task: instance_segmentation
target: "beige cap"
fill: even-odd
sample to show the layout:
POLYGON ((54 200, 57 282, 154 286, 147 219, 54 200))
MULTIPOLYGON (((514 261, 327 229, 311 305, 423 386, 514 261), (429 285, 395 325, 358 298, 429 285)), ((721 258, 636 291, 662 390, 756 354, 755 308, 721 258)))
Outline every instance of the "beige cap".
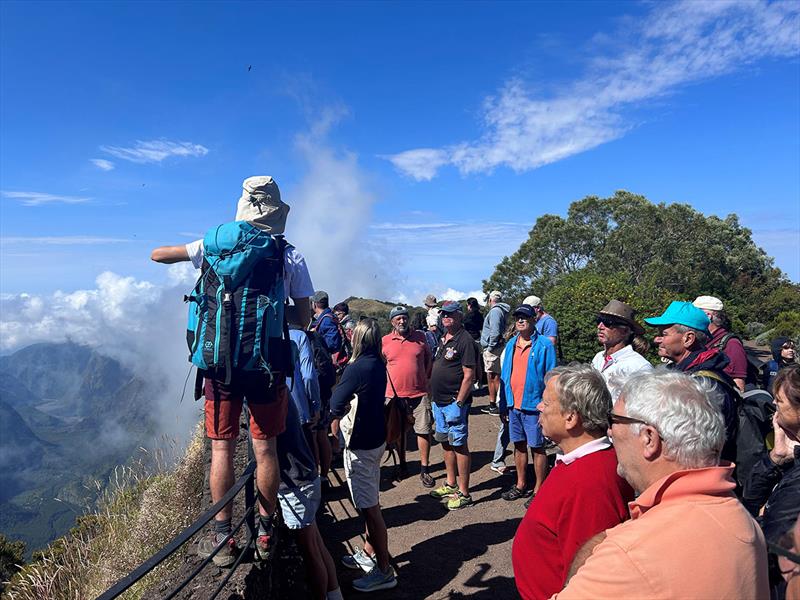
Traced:
POLYGON ((280 192, 276 182, 269 176, 254 176, 244 180, 242 194, 238 202, 236 217, 236 221, 248 221, 259 228, 271 234, 282 234, 285 229, 286 220, 290 207, 281 201, 280 192))
POLYGON ((539 297, 534 295, 530 295, 523 300, 523 304, 529 305, 533 307, 538 307, 542 305, 542 301, 539 297))
POLYGON ((694 300, 693 305, 697 308, 704 310, 720 311, 724 309, 723 302, 719 299, 715 297, 711 296, 699 296, 694 300))
POLYGON ((437 304, 437 297, 432 294, 428 294, 430 295, 427 295, 424 301, 424 305, 429 308, 435 307, 437 304))
POLYGON ((496 290, 489 292, 489 299, 494 300, 502 300, 503 297, 501 292, 497 290, 496 290))

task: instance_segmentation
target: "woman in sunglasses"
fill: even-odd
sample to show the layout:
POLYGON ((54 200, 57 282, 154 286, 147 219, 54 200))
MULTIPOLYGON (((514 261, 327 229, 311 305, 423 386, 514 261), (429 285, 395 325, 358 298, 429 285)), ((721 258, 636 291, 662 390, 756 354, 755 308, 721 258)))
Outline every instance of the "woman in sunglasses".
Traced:
POLYGON ((796 349, 795 342, 787 337, 777 337, 771 344, 773 359, 765 364, 763 368, 763 379, 764 389, 773 394, 773 385, 779 371, 791 365, 796 364, 796 349))

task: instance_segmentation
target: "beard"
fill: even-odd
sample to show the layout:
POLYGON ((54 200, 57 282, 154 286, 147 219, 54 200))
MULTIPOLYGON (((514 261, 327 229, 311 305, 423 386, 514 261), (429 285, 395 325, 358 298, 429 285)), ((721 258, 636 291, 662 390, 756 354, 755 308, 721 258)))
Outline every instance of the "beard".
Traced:
POLYGON ((399 334, 404 336, 408 333, 409 329, 410 328, 406 325, 407 326, 395 326, 395 331, 399 334))

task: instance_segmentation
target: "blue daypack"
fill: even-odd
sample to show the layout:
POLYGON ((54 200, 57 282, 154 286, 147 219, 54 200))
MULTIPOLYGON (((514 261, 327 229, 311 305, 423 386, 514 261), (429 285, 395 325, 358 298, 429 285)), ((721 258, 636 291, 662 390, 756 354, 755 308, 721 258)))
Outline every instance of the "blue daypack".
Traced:
POLYGON ((201 274, 191 294, 185 298, 189 305, 187 336, 191 362, 200 370, 220 372, 224 370, 226 383, 230 383, 233 370, 266 372, 271 375, 275 371, 287 372, 292 358, 287 324, 284 315, 284 254, 287 244, 282 236, 274 236, 244 221, 234 221, 209 230, 203 239, 204 255, 201 274))

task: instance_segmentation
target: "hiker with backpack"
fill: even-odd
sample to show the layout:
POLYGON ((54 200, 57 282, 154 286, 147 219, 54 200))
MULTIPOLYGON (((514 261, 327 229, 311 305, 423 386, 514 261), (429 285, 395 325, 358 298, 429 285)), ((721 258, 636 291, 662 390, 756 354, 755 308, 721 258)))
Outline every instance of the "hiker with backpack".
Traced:
MULTIPOLYGON (((234 484, 234 458, 243 401, 247 401, 250 417, 250 433, 257 465, 256 480, 259 495, 258 556, 268 558, 274 546, 273 515, 276 510, 279 466, 276 450, 276 437, 285 429, 288 395, 285 379, 292 369, 291 349, 286 318, 302 322, 310 317, 309 302, 313 287, 304 258, 283 237, 289 206, 282 202, 277 184, 270 176, 256 176, 244 180, 235 220, 211 229, 204 238, 185 245, 165 246, 153 250, 151 260, 166 264, 190 260, 201 272, 201 277, 186 300, 189 304, 188 340, 190 347, 190 361, 199 368, 194 397, 205 396, 205 433, 211 440, 211 463, 209 480, 212 502, 218 502, 234 484), (285 306, 288 297, 294 301, 294 307, 285 306)), ((196 552, 205 558, 220 547, 212 562, 220 566, 232 566, 239 551, 231 527, 232 506, 230 502, 216 514, 211 534, 200 540, 196 552)))
POLYGON ((709 319, 708 330, 710 334, 710 338, 707 343, 708 348, 716 347, 728 357, 728 364, 723 371, 732 378, 740 392, 744 392, 748 371, 748 359, 741 338, 730 331, 731 323, 721 300, 712 296, 700 296, 694 300, 693 305, 703 311, 709 319))
POLYGON ((327 350, 334 356, 342 350, 343 340, 343 336, 340 330, 340 325, 338 319, 329 306, 329 296, 327 292, 319 290, 314 293, 312 297, 314 316, 309 329, 317 332, 320 336, 327 350))
MULTIPOLYGON (((396 306, 388 313, 393 330, 382 338, 382 349, 386 364, 388 379, 386 394, 387 403, 393 400, 400 403, 404 409, 404 415, 412 415, 414 431, 416 435, 420 456, 420 479, 423 487, 434 488, 435 480, 429 473, 429 459, 433 426, 433 416, 430 398, 428 391, 432 365, 432 354, 422 332, 412 330, 408 325, 409 316, 408 309, 403 306, 396 306)), ((401 428, 398 451, 401 477, 407 475, 405 451, 406 447, 406 430, 405 423, 401 418, 401 428)))
POLYGON ((396 574, 389 563, 388 536, 379 501, 380 475, 380 461, 385 449, 386 430, 384 418, 384 404, 387 381, 387 373, 382 354, 381 332, 377 321, 366 317, 355 326, 353 338, 353 355, 331 398, 332 430, 337 436, 340 427, 345 439, 345 447, 343 455, 346 478, 354 506, 363 514, 366 524, 364 549, 343 557, 341 562, 348 568, 365 571, 365 575, 352 583, 356 590, 366 592, 394 588, 397 584, 396 574))

